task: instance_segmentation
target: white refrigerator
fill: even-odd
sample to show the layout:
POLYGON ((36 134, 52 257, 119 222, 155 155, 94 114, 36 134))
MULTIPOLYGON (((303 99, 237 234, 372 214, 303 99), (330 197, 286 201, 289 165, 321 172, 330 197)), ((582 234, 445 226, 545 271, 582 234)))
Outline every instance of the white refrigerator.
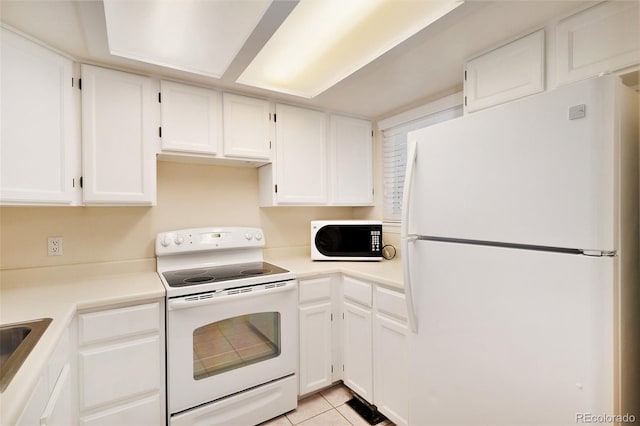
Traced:
POLYGON ((409 133, 403 212, 402 238, 405 286, 412 332, 409 336, 409 424, 413 426, 440 425, 572 425, 604 420, 614 424, 632 416, 640 423, 640 312, 638 174, 638 93, 623 85, 618 77, 608 75, 556 89, 409 133))

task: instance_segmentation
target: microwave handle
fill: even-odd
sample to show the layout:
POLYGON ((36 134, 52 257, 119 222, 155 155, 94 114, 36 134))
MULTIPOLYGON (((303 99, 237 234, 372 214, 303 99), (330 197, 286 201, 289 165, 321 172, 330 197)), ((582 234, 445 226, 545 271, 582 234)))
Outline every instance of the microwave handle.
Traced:
POLYGON ((408 234, 410 215, 410 201, 412 190, 415 165, 417 157, 417 144, 415 140, 407 140, 407 157, 405 183, 403 191, 401 227, 401 235, 402 259, 404 279, 404 288, 410 329, 415 333, 417 332, 417 320, 414 304, 410 268, 409 243, 418 240, 417 236, 408 234))
POLYGON ((170 311, 197 307, 209 305, 214 305, 244 298, 255 297, 264 297, 272 294, 294 290, 297 288, 297 280, 291 280, 283 283, 277 283, 282 285, 271 288, 265 288, 255 289, 248 291, 231 294, 225 294, 222 292, 219 294, 212 292, 197 296, 187 296, 174 299, 169 299, 167 303, 167 310, 170 311), (211 294, 211 298, 205 296, 211 294))

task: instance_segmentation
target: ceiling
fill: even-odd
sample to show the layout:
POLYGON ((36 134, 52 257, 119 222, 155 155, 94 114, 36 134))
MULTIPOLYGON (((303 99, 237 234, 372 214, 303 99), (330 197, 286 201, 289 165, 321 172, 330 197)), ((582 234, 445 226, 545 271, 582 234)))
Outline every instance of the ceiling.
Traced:
MULTIPOLYGON (((306 99, 239 84, 234 82, 264 44, 296 5, 297 0, 274 0, 220 79, 207 77, 115 56, 109 53, 103 3, 98 0, 0 0, 0 21, 70 55, 80 62, 109 65, 118 68, 188 82, 295 104, 315 107, 372 119, 380 119, 461 90, 463 63, 469 57, 543 26, 555 17, 562 16, 596 2, 571 0, 562 1, 540 0, 536 1, 518 0, 504 1, 468 0, 443 18, 418 33, 314 98, 306 99)), ((396 0, 400 6, 403 1, 429 1, 425 0, 396 0)), ((171 23, 167 23, 169 32, 171 23)))

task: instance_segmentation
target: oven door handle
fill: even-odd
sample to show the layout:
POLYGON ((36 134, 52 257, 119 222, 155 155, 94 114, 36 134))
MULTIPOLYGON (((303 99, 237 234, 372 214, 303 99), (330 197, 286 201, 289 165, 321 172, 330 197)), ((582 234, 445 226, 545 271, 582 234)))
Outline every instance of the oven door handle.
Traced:
POLYGON ((275 287, 267 288, 255 288, 250 291, 242 292, 241 289, 238 293, 226 294, 223 292, 207 297, 207 295, 191 296, 184 297, 172 300, 168 300, 167 307, 169 311, 196 307, 221 303, 242 298, 246 298, 254 296, 264 296, 287 291, 295 290, 297 286, 297 280, 291 280, 283 283, 277 283, 275 287))

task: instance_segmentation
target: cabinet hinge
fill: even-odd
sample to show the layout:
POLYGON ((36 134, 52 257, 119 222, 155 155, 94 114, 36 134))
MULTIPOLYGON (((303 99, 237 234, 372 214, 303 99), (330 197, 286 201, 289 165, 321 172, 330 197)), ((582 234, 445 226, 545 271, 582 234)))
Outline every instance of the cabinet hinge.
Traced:
POLYGON ((158 102, 161 103, 161 92, 158 92, 158 102))
POLYGON ((159 136, 161 139, 162 135, 162 128, 160 125, 159 130, 159 136))
POLYGON ((278 187, 277 184, 274 185, 275 193, 279 192, 278 191, 278 187))
POLYGON ((78 89, 81 90, 82 90, 82 80, 80 77, 78 80, 78 89))

